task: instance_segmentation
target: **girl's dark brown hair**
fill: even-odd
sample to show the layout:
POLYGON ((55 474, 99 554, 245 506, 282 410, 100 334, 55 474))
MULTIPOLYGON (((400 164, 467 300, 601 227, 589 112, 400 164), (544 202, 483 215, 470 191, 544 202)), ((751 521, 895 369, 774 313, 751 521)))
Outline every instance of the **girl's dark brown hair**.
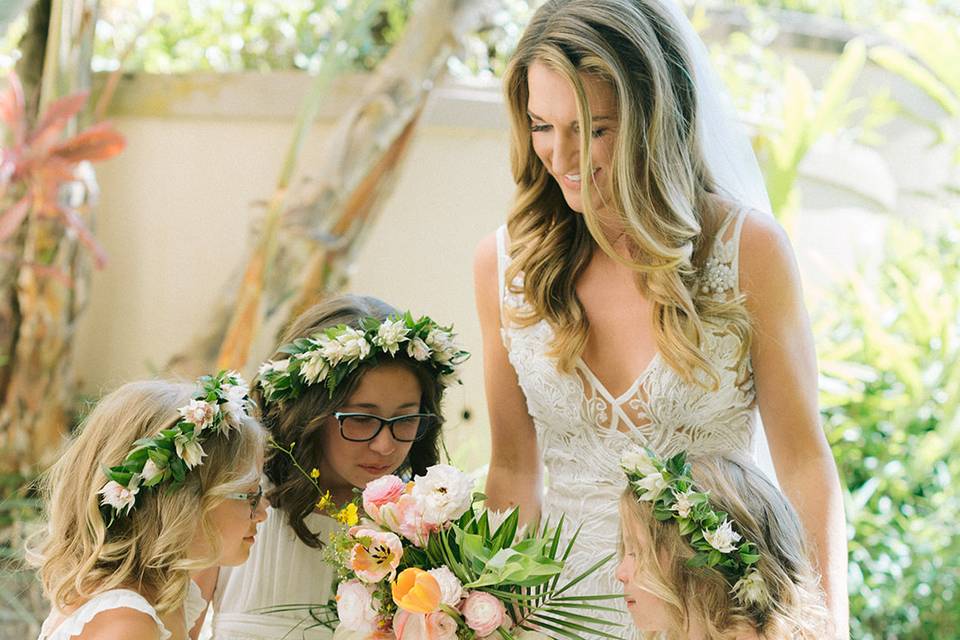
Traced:
MULTIPOLYGON (((298 397, 278 402, 265 402, 260 385, 255 383, 251 395, 261 410, 261 421, 274 440, 286 446, 296 442, 293 453, 302 469, 319 468, 322 457, 320 432, 329 418, 352 394, 364 374, 379 363, 374 358, 363 363, 341 381, 331 396, 324 385, 311 385, 298 397)), ((272 449, 265 463, 265 473, 274 487, 267 492, 271 505, 284 511, 290 525, 300 540, 312 548, 322 547, 324 543, 319 536, 307 527, 305 520, 313 512, 318 498, 314 485, 297 470, 286 453, 272 449)), ((360 319, 371 316, 381 320, 400 313, 397 309, 374 297, 350 295, 343 295, 329 299, 310 308, 293 321, 281 337, 281 346, 300 338, 309 337, 327 328, 342 324, 360 328, 360 319)), ((427 468, 438 463, 440 459, 442 416, 441 401, 444 388, 428 367, 410 358, 401 349, 391 361, 408 367, 416 375, 422 390, 420 410, 440 416, 440 423, 423 438, 413 443, 407 458, 397 473, 425 474, 427 468)), ((275 361, 289 356, 278 350, 269 358, 275 361)))

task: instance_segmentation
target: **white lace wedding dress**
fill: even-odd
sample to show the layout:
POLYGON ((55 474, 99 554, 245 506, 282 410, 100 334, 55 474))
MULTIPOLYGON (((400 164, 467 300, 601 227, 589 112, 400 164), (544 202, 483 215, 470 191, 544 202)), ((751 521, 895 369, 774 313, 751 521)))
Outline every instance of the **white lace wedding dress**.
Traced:
MULTIPOLYGON (((645 445, 665 456, 684 450, 698 455, 731 451, 768 455, 762 433, 757 438, 758 424, 752 371, 749 361, 737 366, 738 338, 708 321, 705 351, 722 376, 718 392, 684 382, 657 354, 627 391, 614 398, 580 358, 572 374, 561 373, 548 353, 553 331, 546 321, 522 328, 512 326, 502 312, 502 336, 536 429, 540 454, 546 468, 547 487, 542 515, 555 523, 565 513, 567 532, 583 526, 563 576, 570 578, 578 574, 617 549, 619 530, 618 501, 626 482, 618 461, 623 451, 632 444, 645 445)), ((729 296, 738 294, 738 265, 739 237, 746 211, 731 215, 718 233, 707 263, 703 282, 712 295, 729 296)), ((578 594, 619 594, 624 591, 614 577, 615 559, 572 589, 578 594)), ((503 276, 510 260, 505 226, 497 234, 501 311, 526 305, 522 295, 510 293, 503 276)), ((625 637, 639 637, 626 614, 622 599, 607 604, 624 610, 616 621, 626 626, 612 633, 625 637)))

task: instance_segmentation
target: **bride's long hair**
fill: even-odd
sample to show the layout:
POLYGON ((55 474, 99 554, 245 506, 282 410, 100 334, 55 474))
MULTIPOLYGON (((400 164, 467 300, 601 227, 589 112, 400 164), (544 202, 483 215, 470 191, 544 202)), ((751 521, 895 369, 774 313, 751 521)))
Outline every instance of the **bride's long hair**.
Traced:
POLYGON ((555 334, 552 350, 560 369, 569 372, 586 344, 589 325, 574 286, 596 247, 634 271, 642 291, 652 302, 655 337, 660 354, 685 380, 715 389, 720 376, 702 350, 705 316, 715 319, 742 339, 741 362, 749 351, 751 327, 742 299, 720 299, 701 291, 700 276, 712 242, 730 206, 718 204, 715 186, 700 149, 696 127, 697 99, 692 68, 683 40, 657 0, 551 0, 539 8, 525 31, 504 77, 512 128, 511 161, 518 192, 507 222, 512 260, 505 277, 513 292, 523 294, 532 312, 512 311, 509 319, 522 327, 547 319, 555 334), (611 166, 612 208, 633 249, 630 259, 619 256, 602 231, 589 179, 582 182, 584 209, 582 216, 569 208, 560 189, 533 150, 528 112, 528 68, 538 61, 568 80, 576 96, 580 136, 580 176, 593 173, 590 153, 592 124, 581 73, 607 81, 618 101, 619 125, 611 166), (513 283, 522 274, 522 287, 513 283))

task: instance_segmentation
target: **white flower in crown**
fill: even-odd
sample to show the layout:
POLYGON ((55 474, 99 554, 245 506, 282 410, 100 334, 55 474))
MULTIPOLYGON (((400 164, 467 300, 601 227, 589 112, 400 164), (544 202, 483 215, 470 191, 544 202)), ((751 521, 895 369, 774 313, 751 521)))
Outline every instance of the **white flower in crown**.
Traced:
POLYGON ((194 424, 198 430, 205 428, 211 424, 219 411, 219 409, 216 404, 197 399, 192 399, 187 405, 178 409, 178 411, 185 420, 194 424))
POLYGON ((275 361, 270 360, 263 363, 260 367, 258 371, 260 377, 263 377, 273 373, 286 373, 290 363, 289 357, 284 359, 275 361))
POLYGON ((687 518, 694 504, 690 499, 690 492, 679 493, 673 490, 673 494, 675 498, 675 503, 671 506, 671 510, 675 512, 682 518, 687 518))
POLYGON ((429 467, 425 476, 416 476, 411 493, 424 507, 423 522, 433 525, 442 525, 461 516, 471 505, 473 483, 467 475, 450 465, 439 464, 429 467))
POLYGON ((637 496, 640 500, 649 501, 654 501, 667 486, 667 483, 660 472, 655 472, 633 482, 633 486, 637 489, 637 496))
POLYGON ((713 531, 704 530, 702 534, 704 538, 713 548, 722 553, 728 553, 733 551, 737 548, 736 544, 742 537, 732 529, 732 521, 724 520, 722 524, 713 531))
POLYGON ((392 321, 388 319, 383 322, 378 329, 377 334, 373 339, 374 343, 392 356, 395 355, 401 343, 408 340, 408 331, 403 320, 392 321))
POLYGON ((128 515, 135 503, 136 496, 139 491, 139 476, 135 474, 131 480, 130 485, 125 487, 117 482, 112 480, 106 483, 98 492, 102 497, 100 505, 108 505, 118 512, 124 509, 128 515))
POLYGON ((364 332, 348 326, 338 337, 337 340, 343 347, 343 358, 353 360, 362 360, 368 356, 371 348, 365 337, 364 332))
POLYGON ((407 347, 407 355, 417 361, 423 362, 430 358, 431 349, 421 338, 417 337, 410 341, 407 347))
POLYGON ((239 429, 243 421, 248 418, 248 388, 243 379, 237 373, 232 373, 236 384, 226 383, 222 386, 223 395, 226 401, 221 406, 224 418, 220 426, 220 432, 225 435, 231 428, 239 429))
POLYGON ((329 363, 330 367, 336 367, 346 355, 345 348, 343 344, 338 339, 333 339, 321 334, 313 341, 320 349, 323 356, 329 363))
POLYGON ((437 379, 439 384, 443 387, 448 387, 457 384, 461 382, 459 375, 457 371, 451 371, 447 373, 441 375, 437 379))
POLYGON ((315 384, 324 380, 330 372, 330 365, 320 349, 298 355, 297 358, 303 362, 300 369, 300 374, 303 380, 308 384, 315 384))
POLYGON ((202 463, 202 458, 206 455, 194 434, 189 435, 181 433, 174 437, 174 442, 178 456, 182 459, 189 470, 202 463))
POLYGON ((164 470, 156 465, 152 459, 148 459, 144 465, 141 475, 144 482, 148 482, 158 476, 163 474, 164 470))
POLYGON ((620 463, 622 468, 627 472, 645 476, 650 474, 657 473, 657 469, 646 449, 638 447, 634 447, 629 449, 622 455, 620 463))
POLYGON ((448 332, 439 328, 435 328, 430 330, 425 341, 427 345, 433 350, 433 359, 442 364, 449 364, 453 356, 457 350, 454 344, 452 335, 448 332))
POLYGON ((735 598, 742 604, 746 605, 755 604, 763 607, 769 600, 769 593, 764 580, 758 569, 754 567, 734 584, 732 591, 735 598))

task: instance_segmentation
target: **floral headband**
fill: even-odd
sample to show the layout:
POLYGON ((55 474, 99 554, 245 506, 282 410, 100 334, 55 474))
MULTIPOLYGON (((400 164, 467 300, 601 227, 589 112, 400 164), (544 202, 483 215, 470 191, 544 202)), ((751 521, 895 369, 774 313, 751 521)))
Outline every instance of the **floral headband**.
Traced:
POLYGON ((621 458, 621 466, 626 474, 631 488, 638 500, 653 503, 653 516, 660 521, 676 520, 682 536, 686 537, 696 553, 686 564, 693 567, 714 567, 724 574, 732 586, 731 593, 740 604, 762 606, 768 601, 769 595, 762 576, 755 566, 760 557, 756 545, 748 541, 741 542, 743 536, 734 529, 734 524, 723 511, 715 511, 709 501, 709 492, 696 491, 689 464, 686 460, 686 452, 681 452, 664 461, 649 449, 636 448, 627 451, 621 458))
POLYGON ((202 458, 206 455, 201 445, 211 434, 229 435, 232 430, 240 428, 252 405, 247 386, 238 373, 231 371, 222 371, 215 376, 203 376, 197 380, 201 390, 188 404, 178 409, 181 419, 171 428, 162 430, 156 436, 138 440, 121 465, 102 469, 109 480, 98 492, 102 497, 101 506, 110 527, 117 516, 128 515, 135 506, 141 489, 165 485, 172 491, 182 484, 188 471, 202 464, 202 458))
POLYGON ((384 320, 368 316, 360 320, 358 328, 342 324, 284 346, 279 350, 291 356, 285 359, 267 361, 260 367, 258 381, 264 392, 264 401, 273 402, 298 397, 307 386, 323 383, 331 396, 339 383, 364 361, 387 355, 393 359, 400 350, 415 361, 429 364, 443 387, 460 381, 455 368, 470 356, 452 341, 454 336, 451 327, 441 327, 426 315, 415 321, 407 311, 401 316, 391 316, 384 320))

